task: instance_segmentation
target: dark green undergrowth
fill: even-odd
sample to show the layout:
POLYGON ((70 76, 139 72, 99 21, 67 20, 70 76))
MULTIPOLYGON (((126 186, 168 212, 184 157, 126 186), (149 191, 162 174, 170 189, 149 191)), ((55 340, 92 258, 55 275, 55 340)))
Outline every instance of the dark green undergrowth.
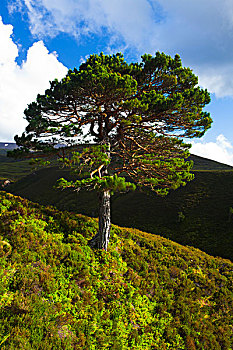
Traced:
POLYGON ((51 207, 44 207, 7 193, 0 191, 0 252, 1 256, 0 299, 0 347, 5 350, 28 349, 92 349, 159 349, 200 349, 229 350, 233 348, 233 264, 228 260, 212 257, 194 248, 182 246, 162 237, 141 232, 137 230, 113 226, 108 252, 91 250, 86 242, 97 232, 97 220, 80 215, 59 211, 51 207))
MULTIPOLYGON (((171 192, 164 198, 160 198, 154 193, 146 194, 138 191, 112 196, 112 222, 118 225, 136 228, 143 231, 161 235, 183 245, 191 245, 214 256, 219 256, 233 260, 233 215, 229 216, 230 211, 233 207, 233 168, 229 166, 197 156, 191 155, 190 159, 194 161, 194 171, 195 179, 185 186, 171 192)), ((75 179, 68 170, 61 169, 57 166, 46 168, 33 172, 28 160, 18 161, 6 157, 6 152, 0 150, 0 185, 7 179, 14 180, 9 186, 5 187, 7 191, 44 205, 54 205, 60 210, 66 210, 94 217, 98 217, 98 199, 96 193, 83 191, 78 192, 71 190, 62 191, 54 188, 57 180, 63 177, 69 180, 75 179)))
MULTIPOLYGON (((147 194, 137 191, 113 195, 112 200, 112 222, 118 225, 136 228, 146 232, 158 234, 184 245, 190 245, 202 250, 214 256, 219 256, 233 260, 233 215, 229 218, 229 211, 233 206, 233 170, 228 171, 194 171, 195 178, 185 186, 171 192, 164 198, 160 198, 154 193, 147 194), (180 214, 184 215, 182 220, 178 219, 180 214)), ((57 180, 62 177, 70 179, 70 172, 55 167, 40 170, 34 174, 27 176, 7 187, 7 191, 27 198, 43 205, 55 205, 58 209, 71 211, 94 217, 98 217, 98 197, 94 191, 87 192, 83 190, 78 193, 72 190, 63 191, 53 188, 57 180)))

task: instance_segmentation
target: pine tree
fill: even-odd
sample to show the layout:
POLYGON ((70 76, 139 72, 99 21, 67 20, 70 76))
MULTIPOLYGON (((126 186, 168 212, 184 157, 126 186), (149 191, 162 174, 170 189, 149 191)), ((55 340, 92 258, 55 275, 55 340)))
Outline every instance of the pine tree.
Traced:
POLYGON ((159 195, 166 195, 170 189, 175 189, 194 178, 190 171, 193 162, 187 161, 190 145, 183 142, 183 138, 201 137, 210 126, 212 121, 209 114, 202 109, 211 101, 209 93, 198 86, 198 79, 189 68, 183 67, 179 56, 172 57, 158 52, 153 56, 145 54, 142 58, 142 62, 128 64, 121 53, 113 55, 92 55, 77 69, 70 70, 61 81, 55 80, 50 83, 50 88, 42 95, 38 95, 36 101, 29 104, 24 114, 28 123, 25 133, 20 137, 16 135, 15 140, 20 147, 18 151, 31 156, 49 154, 53 149, 66 151, 70 149, 74 150, 72 157, 66 155, 63 160, 66 165, 76 170, 78 180, 70 182, 60 178, 58 186, 62 188, 72 187, 76 189, 84 188, 99 191, 99 231, 90 242, 91 247, 107 250, 110 234, 110 196, 117 191, 123 192, 137 188, 143 190, 148 189, 154 191, 159 195), (85 146, 80 147, 79 143, 83 144, 85 139, 85 146))

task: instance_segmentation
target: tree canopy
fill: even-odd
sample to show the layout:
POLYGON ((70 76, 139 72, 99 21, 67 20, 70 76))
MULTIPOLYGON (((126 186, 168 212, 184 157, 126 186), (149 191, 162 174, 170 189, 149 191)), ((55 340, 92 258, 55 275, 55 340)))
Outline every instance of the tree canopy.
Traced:
POLYGON ((38 95, 36 101, 28 105, 24 115, 29 124, 21 137, 16 136, 15 139, 20 148, 17 152, 42 155, 62 146, 64 152, 64 146, 75 151, 72 157, 64 157, 65 164, 76 169, 78 176, 77 181, 71 182, 61 179, 59 183, 59 187, 67 187, 97 189, 100 194, 99 232, 92 242, 93 246, 107 249, 110 230, 110 194, 116 191, 123 191, 137 187, 154 191, 159 195, 166 195, 169 189, 175 189, 194 178, 190 171, 192 164, 187 159, 190 145, 183 142, 183 138, 201 137, 210 126, 212 121, 208 112, 202 110, 210 101, 210 94, 198 86, 198 79, 190 68, 183 67, 179 56, 171 57, 162 53, 157 52, 155 56, 144 54, 140 63, 127 63, 122 54, 108 55, 92 55, 77 69, 69 70, 67 75, 60 81, 55 80, 50 83, 50 88, 46 90, 44 95, 38 95), (104 240, 100 237, 104 230, 108 237, 104 240), (75 148, 78 144, 86 144, 81 149, 75 148))

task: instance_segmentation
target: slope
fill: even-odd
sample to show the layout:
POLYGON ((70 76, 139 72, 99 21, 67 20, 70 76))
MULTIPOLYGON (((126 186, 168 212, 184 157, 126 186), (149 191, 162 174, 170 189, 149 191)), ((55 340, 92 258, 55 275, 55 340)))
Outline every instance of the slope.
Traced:
MULTIPOLYGON (((152 193, 148 195, 138 192, 115 195, 112 199, 112 222, 119 225, 134 227, 147 232, 158 233, 179 243, 194 246, 214 256, 220 256, 233 260, 233 219, 230 215, 230 209, 233 205, 233 170, 218 170, 220 165, 204 159, 197 159, 195 168, 200 170, 194 170, 195 179, 184 187, 172 192, 164 199, 158 197, 152 193), (207 169, 207 163, 212 170, 202 170, 207 169)), ((61 191, 54 188, 57 179, 61 177, 71 178, 69 172, 55 167, 43 169, 24 177, 7 187, 8 192, 22 196, 44 205, 49 204, 54 205, 61 210, 68 210, 96 217, 98 204, 96 193, 86 192, 61 191)))
MULTIPOLYGON (((30 165, 30 161, 26 159, 24 160, 15 159, 7 157, 7 151, 15 148, 17 146, 14 144, 8 144, 4 148, 4 143, 0 143, 0 182, 7 179, 11 181, 15 181, 32 173, 34 173, 34 168, 30 165)), ((231 166, 214 161, 201 157, 195 155, 191 155, 190 158, 194 163, 193 170, 203 170, 212 171, 233 170, 231 166)))
POLYGON ((156 235, 147 234, 134 229, 113 227, 109 251, 91 251, 86 242, 95 234, 98 221, 81 215, 62 212, 50 207, 43 207, 7 193, 0 192, 1 275, 0 284, 0 316, 1 348, 5 350, 26 349, 92 349, 159 349, 180 349, 192 350, 199 349, 230 350, 233 345, 233 265, 230 261, 219 258, 214 258, 196 249, 185 247, 156 235))

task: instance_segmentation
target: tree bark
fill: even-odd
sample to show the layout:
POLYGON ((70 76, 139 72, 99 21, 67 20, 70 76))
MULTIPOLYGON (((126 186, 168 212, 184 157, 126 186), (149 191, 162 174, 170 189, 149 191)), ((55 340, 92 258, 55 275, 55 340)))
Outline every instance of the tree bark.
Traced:
MULTIPOLYGON (((108 247, 110 237, 111 221, 110 196, 111 198, 110 189, 106 189, 99 193, 99 226, 98 233, 89 241, 89 245, 93 248, 102 249, 104 249, 106 252, 108 247)), ((104 139, 99 143, 106 146, 107 144, 107 148, 105 152, 110 159, 110 143, 108 137, 105 135, 104 139)), ((108 174, 108 167, 104 166, 102 170, 101 169, 102 174, 100 174, 100 177, 109 175, 108 174)), ((101 129, 100 126, 99 129, 101 129)))
POLYGON ((89 244, 92 248, 103 249, 107 251, 109 241, 110 237, 111 221, 110 200, 110 191, 109 190, 105 191, 104 191, 99 194, 99 228, 98 232, 89 242, 89 244))

